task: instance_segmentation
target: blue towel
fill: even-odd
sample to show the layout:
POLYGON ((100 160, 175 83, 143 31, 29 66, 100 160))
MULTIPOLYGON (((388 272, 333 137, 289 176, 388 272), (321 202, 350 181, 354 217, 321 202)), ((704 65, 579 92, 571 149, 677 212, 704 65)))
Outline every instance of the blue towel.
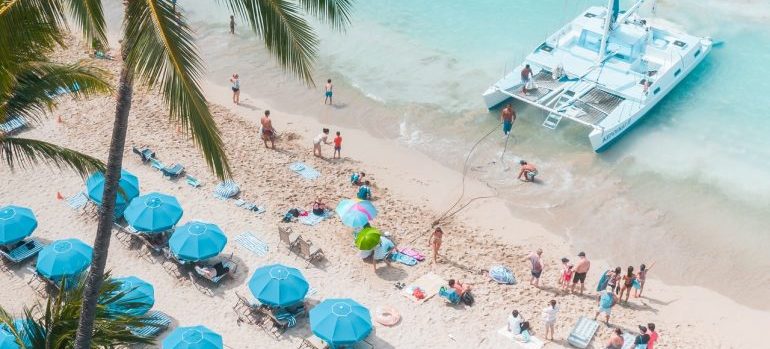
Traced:
POLYGON ((257 237, 253 234, 249 232, 245 232, 233 238, 237 243, 253 253, 258 256, 265 256, 269 251, 269 245, 265 242, 257 237))
POLYGON ((312 180, 316 179, 320 177, 320 173, 312 167, 304 163, 300 162, 296 162, 289 165, 289 168, 304 178, 308 180, 312 180))
POLYGON ((395 252, 390 255, 391 260, 404 264, 408 266, 413 266, 417 264, 417 260, 414 258, 404 254, 400 252, 395 252))
POLYGON ((330 217, 333 215, 332 211, 326 210, 324 214, 320 216, 315 214, 311 212, 306 216, 300 216, 298 219, 299 222, 303 224, 313 226, 330 217))

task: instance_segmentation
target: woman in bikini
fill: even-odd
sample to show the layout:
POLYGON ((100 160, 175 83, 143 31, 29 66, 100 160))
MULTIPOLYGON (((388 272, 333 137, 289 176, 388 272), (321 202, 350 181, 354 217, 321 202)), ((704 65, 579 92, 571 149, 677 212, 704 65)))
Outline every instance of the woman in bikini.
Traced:
POLYGON ((441 246, 442 242, 443 232, 440 227, 436 227, 436 228, 432 234, 429 239, 429 245, 432 249, 433 253, 433 263, 436 264, 438 257, 438 252, 441 246))
POLYGON ((620 287, 618 286, 618 282, 621 278, 622 277, 621 272, 621 267, 617 267, 613 270, 615 271, 609 271, 608 274, 609 281, 608 279, 607 285, 610 289, 610 291, 616 293, 614 294, 618 294, 620 290, 620 287))
POLYGON ((654 261, 648 268, 645 264, 641 264, 640 269, 637 275, 637 276, 639 283, 639 288, 635 290, 635 298, 637 298, 641 297, 644 287, 646 279, 646 274, 651 270, 655 263, 654 261))
POLYGON ((629 266, 627 270, 627 274, 623 276, 622 281, 623 279, 623 285, 620 292, 619 299, 622 299, 624 292, 626 293, 625 303, 627 303, 629 297, 632 289, 634 281, 636 277, 633 266, 629 266))

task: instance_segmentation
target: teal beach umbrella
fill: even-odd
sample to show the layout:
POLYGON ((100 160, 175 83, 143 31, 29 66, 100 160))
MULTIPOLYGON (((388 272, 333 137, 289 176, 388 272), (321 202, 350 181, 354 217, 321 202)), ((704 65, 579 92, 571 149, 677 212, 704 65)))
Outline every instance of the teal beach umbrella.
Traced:
POLYGON ((0 349, 20 349, 20 346, 17 344, 16 337, 9 331, 4 326, 0 326, 0 349))
POLYGON ((169 195, 154 192, 137 197, 132 200, 124 212, 124 216, 127 222, 134 228, 139 231, 146 232, 159 232, 166 231, 174 227, 179 221, 183 214, 183 210, 180 204, 176 198, 169 195))
POLYGON ((117 292, 123 293, 121 299, 109 305, 111 310, 121 312, 127 314, 138 316, 144 315, 151 309, 155 302, 154 287, 146 281, 133 276, 117 278, 114 280, 121 285, 117 292))
POLYGON ((22 240, 31 234, 37 228, 38 224, 37 220, 32 211, 28 208, 10 205, 8 206, 0 207, 0 245, 12 244, 22 240))
POLYGON ((223 340, 221 336, 204 326, 200 326, 184 327, 178 327, 167 336, 162 342, 162 349, 223 349, 223 340))
MULTIPOLYGON (((121 214, 131 200, 139 195, 139 182, 137 177, 133 174, 125 170, 121 170, 121 177, 119 181, 119 187, 122 191, 117 192, 115 207, 115 212, 121 214)), ((102 205, 103 199, 102 201, 105 182, 104 174, 101 172, 93 172, 86 180, 86 188, 88 196, 93 202, 100 206, 102 205)))
POLYGON ((311 329, 314 334, 328 343, 333 347, 344 345, 352 345, 365 339, 372 331, 371 315, 368 309, 351 299, 327 299, 320 303, 311 310, 309 315, 311 329))
POLYGON ((267 305, 280 307, 293 305, 302 301, 305 297, 309 289, 309 285, 306 279, 298 269, 289 267, 279 264, 272 264, 256 269, 249 282, 248 286, 253 296, 262 303, 267 305))
POLYGON ((47 278, 52 280, 57 281, 64 277, 70 277, 75 276, 87 269, 91 262, 93 250, 92 247, 77 239, 65 239, 63 240, 58 240, 43 248, 39 253, 36 265, 37 271, 47 278))
POLYGON ((189 261, 198 261, 207 259, 218 255, 224 248, 227 242, 227 237, 217 225, 198 221, 192 221, 176 228, 173 234, 169 240, 169 246, 172 253, 179 259, 189 261))

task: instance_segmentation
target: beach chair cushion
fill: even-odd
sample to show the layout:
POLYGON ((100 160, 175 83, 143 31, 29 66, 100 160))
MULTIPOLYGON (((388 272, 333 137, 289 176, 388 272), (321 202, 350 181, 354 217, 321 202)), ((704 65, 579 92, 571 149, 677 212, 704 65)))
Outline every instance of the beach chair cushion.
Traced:
POLYGON ((568 337, 568 343, 578 348, 582 349, 588 347, 588 346, 595 334, 600 324, 596 321, 588 318, 584 316, 581 316, 573 329, 570 333, 568 337))
POLYGON ((130 330, 134 335, 149 338, 155 337, 171 325, 171 319, 165 314, 159 311, 151 311, 146 314, 149 318, 147 322, 146 321, 147 326, 137 327, 139 328, 130 328, 130 330))
POLYGON ((161 171, 165 177, 167 177, 171 178, 179 176, 184 170, 184 166, 180 164, 176 163, 172 165, 162 168, 161 171))

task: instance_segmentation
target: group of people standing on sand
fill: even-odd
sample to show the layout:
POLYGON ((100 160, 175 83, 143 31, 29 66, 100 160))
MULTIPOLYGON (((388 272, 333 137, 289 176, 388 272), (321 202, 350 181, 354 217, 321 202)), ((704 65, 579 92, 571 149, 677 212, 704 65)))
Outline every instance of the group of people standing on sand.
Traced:
MULTIPOLYGON (((578 283, 580 284, 579 290, 579 294, 583 295, 585 288, 585 283, 588 272, 592 264, 583 251, 578 253, 578 261, 574 265, 569 263, 569 259, 565 258, 561 259, 563 267, 562 271, 558 279, 558 284, 561 290, 567 292, 574 293, 578 283)), ((543 249, 538 249, 532 252, 526 257, 525 261, 529 262, 531 271, 530 285, 540 288, 539 284, 545 265, 542 259, 543 249)))

